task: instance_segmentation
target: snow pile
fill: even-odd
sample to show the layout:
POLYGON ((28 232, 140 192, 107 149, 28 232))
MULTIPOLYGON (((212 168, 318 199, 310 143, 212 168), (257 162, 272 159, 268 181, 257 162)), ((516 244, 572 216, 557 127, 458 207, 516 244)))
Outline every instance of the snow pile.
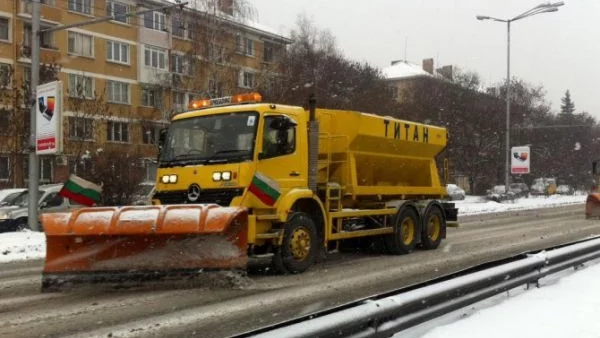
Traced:
POLYGON ((5 262, 32 259, 42 259, 45 257, 46 249, 45 235, 41 232, 26 231, 16 232, 0 233, 0 263, 5 262))
POLYGON ((534 337, 553 338, 574 337, 583 338, 600 336, 600 323, 597 319, 600 309, 600 289, 594 286, 596 281, 600 280, 600 264, 596 264, 560 279, 554 284, 531 289, 493 307, 482 309, 467 317, 447 325, 438 327, 421 337, 426 338, 452 338, 456 337, 467 338, 474 338, 534 337))
POLYGON ((499 203, 493 201, 485 200, 485 197, 468 196, 464 201, 453 201, 459 210, 459 216, 464 215, 478 214, 517 210, 524 210, 542 208, 548 208, 563 205, 585 203, 587 195, 574 195, 570 196, 564 195, 554 195, 547 197, 539 197, 521 198, 511 202, 510 201, 499 203))

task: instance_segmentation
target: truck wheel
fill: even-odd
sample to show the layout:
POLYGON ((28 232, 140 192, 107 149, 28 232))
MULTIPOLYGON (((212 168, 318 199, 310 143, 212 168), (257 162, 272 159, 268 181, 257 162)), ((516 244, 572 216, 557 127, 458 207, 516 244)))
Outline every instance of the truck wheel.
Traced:
POLYGON ((394 233, 385 235, 385 242, 388 252, 395 254, 406 254, 411 252, 415 248, 419 228, 418 223, 419 218, 415 210, 409 207, 402 207, 401 209, 394 218, 394 233))
POLYGON ((425 250, 435 249, 438 247, 441 241, 443 224, 444 222, 442 211, 438 206, 432 206, 425 212, 424 219, 421 240, 421 245, 425 250))
POLYGON ((301 273, 308 269, 314 262, 318 253, 319 245, 317 238, 316 227, 313 220, 305 213, 301 212, 296 212, 291 215, 289 219, 285 224, 283 230, 283 239, 282 244, 276 251, 272 259, 272 266, 278 273, 301 273))

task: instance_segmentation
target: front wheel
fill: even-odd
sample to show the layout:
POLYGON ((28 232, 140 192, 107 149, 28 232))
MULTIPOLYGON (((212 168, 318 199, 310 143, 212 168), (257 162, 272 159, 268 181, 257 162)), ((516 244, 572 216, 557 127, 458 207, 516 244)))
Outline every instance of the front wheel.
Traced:
POLYGON ((282 245, 275 251, 272 261, 272 265, 275 270, 280 273, 300 273, 306 271, 314 262, 318 253, 319 246, 316 228, 314 221, 305 213, 301 212, 296 212, 291 215, 283 228, 283 238, 282 245))

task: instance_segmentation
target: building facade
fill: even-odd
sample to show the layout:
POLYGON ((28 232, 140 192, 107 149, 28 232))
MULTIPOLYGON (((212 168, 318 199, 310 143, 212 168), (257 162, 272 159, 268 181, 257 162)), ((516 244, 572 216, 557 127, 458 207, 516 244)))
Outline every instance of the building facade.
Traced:
MULTIPOLYGON (((191 1, 192 6, 161 11, 149 11, 139 16, 127 16, 123 14, 158 8, 174 2, 165 0, 41 0, 41 29, 82 22, 115 14, 113 20, 40 34, 41 56, 40 84, 56 80, 63 81, 63 153, 50 156, 40 156, 40 183, 63 182, 70 173, 87 170, 95 158, 105 156, 131 163, 132 169, 143 173, 142 180, 155 180, 158 133, 174 113, 185 110, 192 98, 224 96, 267 87, 280 71, 278 57, 290 42, 288 38, 239 16, 232 1, 191 1)), ((31 49, 31 4, 29 0, 0 1, 0 187, 26 186, 27 177, 27 141, 29 133, 28 86, 30 81, 31 49)))

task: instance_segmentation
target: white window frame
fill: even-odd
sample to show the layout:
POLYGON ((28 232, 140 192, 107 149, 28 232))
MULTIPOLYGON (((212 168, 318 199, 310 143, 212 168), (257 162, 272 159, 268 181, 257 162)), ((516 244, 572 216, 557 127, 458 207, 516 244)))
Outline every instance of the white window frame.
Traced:
POLYGON ((150 124, 142 124, 141 130, 142 132, 142 144, 151 145, 157 145, 160 131, 160 126, 156 124, 148 123, 150 124))
POLYGON ((0 41, 9 42, 13 41, 12 40, 12 29, 11 18, 2 16, 0 16, 0 20, 6 20, 6 38, 0 36, 0 41))
POLYGON ((162 48, 146 45, 144 47, 144 63, 145 67, 154 69, 163 70, 169 70, 168 59, 168 55, 167 50, 162 48), (163 66, 162 68, 160 62, 161 60, 161 55, 163 62, 163 66))
POLYGON ((181 39, 185 39, 188 35, 186 22, 182 16, 174 15, 171 18, 171 32, 174 37, 181 39), (175 33, 178 29, 183 34, 179 35, 175 33), (177 22, 180 26, 176 28, 176 24, 177 22))
POLYGON ((156 107, 156 106, 159 101, 159 99, 160 91, 155 88, 141 88, 140 103, 141 106, 150 107, 156 107))
POLYGON ((122 104, 130 104, 130 97, 131 99, 130 91, 130 87, 129 83, 119 81, 107 80, 106 85, 107 97, 107 101, 111 103, 122 104), (118 97, 115 95, 118 90, 118 97), (126 96, 125 100, 122 96, 126 96))
POLYGON ((166 23, 166 16, 164 13, 156 11, 152 11, 154 12, 144 13, 143 18, 144 22, 143 27, 159 31, 165 31, 166 23), (146 15, 151 15, 152 17, 152 21, 150 25, 148 25, 149 23, 146 17, 146 15))
POLYGON ((176 53, 172 53, 171 56, 171 68, 173 73, 184 75, 189 75, 190 67, 190 63, 188 58, 184 55, 176 53))
POLYGON ((67 45, 68 54, 81 56, 93 58, 94 56, 94 36, 86 34, 75 32, 69 31, 68 34, 68 47, 67 45), (88 51, 84 50, 85 48, 83 44, 84 39, 89 39, 90 46, 88 51))
MULTIPOLYGON (((6 177, 4 177, 0 176, 0 181, 4 181, 5 182, 10 180, 11 163, 9 155, 0 155, 0 164, 4 158, 6 161, 6 177)), ((0 174, 2 173, 0 170, 0 174)))
POLYGON ((256 76, 255 72, 250 71, 246 70, 242 70, 240 73, 240 78, 239 87, 244 88, 254 88, 256 85, 256 76), (251 80, 251 84, 247 83, 250 78, 251 80))
POLYGON ((247 56, 254 56, 255 48, 254 40, 248 37, 242 36, 241 34, 237 34, 236 37, 236 52, 240 53, 247 56))
MULTIPOLYGON (((56 45, 55 37, 54 32, 42 32, 40 40, 40 47, 48 49, 56 49, 55 45, 56 45)), ((31 47, 32 27, 30 23, 26 23, 24 27, 23 34, 23 45, 31 47)), ((45 26, 40 28, 50 27, 49 26, 45 26)))
MULTIPOLYGON (((117 14, 122 14, 120 13, 116 13, 115 10, 115 4, 117 5, 121 5, 125 7, 125 13, 128 13, 130 9, 130 5, 128 3, 120 1, 114 0, 106 0, 106 15, 109 16, 117 14)), ((130 24, 130 17, 126 16, 122 17, 118 18, 120 19, 115 18, 115 19, 110 21, 126 24, 130 24)))
POLYGON ((94 134, 94 118, 79 117, 71 116, 69 119, 69 135, 70 139, 79 140, 92 141, 95 139, 94 134), (78 135, 77 131, 81 124, 83 124, 83 135, 78 135))
POLYGON ((77 86, 82 85, 84 89, 82 90, 83 98, 89 99, 94 98, 95 84, 94 78, 88 76, 76 74, 68 74, 68 93, 70 97, 81 98, 77 90, 77 86), (89 81, 89 86, 85 83, 89 81))
POLYGON ((129 123, 127 122, 108 120, 107 123, 107 133, 106 138, 108 142, 112 142, 129 143, 130 136, 129 129, 129 123), (125 130, 127 137, 123 137, 123 130, 125 130), (116 139, 118 134, 120 139, 116 139), (116 132, 118 128, 118 133, 116 132))
POLYGON ((68 0, 68 10, 86 15, 93 15, 94 1, 92 0, 68 0))
POLYGON ((110 40, 106 40, 106 53, 107 61, 123 64, 130 65, 130 45, 126 43, 110 40), (123 61, 124 57, 127 60, 123 61), (119 58, 115 58, 116 55, 119 58), (117 54, 114 52, 117 51, 117 54))

